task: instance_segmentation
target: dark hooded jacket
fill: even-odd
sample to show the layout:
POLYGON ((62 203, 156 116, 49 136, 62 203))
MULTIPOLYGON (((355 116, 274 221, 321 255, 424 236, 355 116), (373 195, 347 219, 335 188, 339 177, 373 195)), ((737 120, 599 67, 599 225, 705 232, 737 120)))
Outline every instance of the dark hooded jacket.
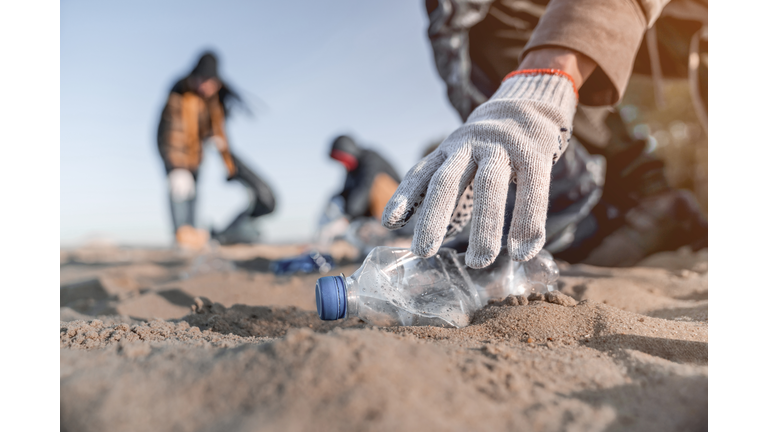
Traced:
POLYGON ((374 151, 360 148, 349 136, 340 136, 333 143, 331 151, 336 150, 342 151, 356 158, 357 166, 347 173, 343 189, 338 195, 342 196, 345 200, 345 212, 349 217, 354 218, 368 216, 380 219, 384 206, 394 192, 401 179, 395 169, 384 158, 374 151))

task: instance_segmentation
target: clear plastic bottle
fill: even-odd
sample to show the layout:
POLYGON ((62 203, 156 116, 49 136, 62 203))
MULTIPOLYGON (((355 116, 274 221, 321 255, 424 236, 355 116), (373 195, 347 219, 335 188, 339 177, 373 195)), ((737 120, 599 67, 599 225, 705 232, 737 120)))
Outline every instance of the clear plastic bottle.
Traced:
MULTIPOLYGON (((533 293, 543 294, 556 288, 555 283, 559 276, 559 270, 551 254, 543 248, 540 253, 527 262, 514 262, 510 256, 502 251, 494 262, 486 268, 479 269, 465 268, 474 284, 483 305, 487 304, 490 299, 504 298, 510 295, 522 295, 527 296, 533 293)), ((464 254, 459 254, 460 262, 464 265, 464 254)))
POLYGON ((463 327, 468 325, 473 313, 480 308, 480 298, 455 250, 442 248, 434 257, 422 258, 405 249, 379 246, 371 251, 359 269, 350 276, 332 276, 319 278, 316 285, 316 299, 318 314, 322 320, 333 320, 354 316, 358 317, 372 325, 385 326, 399 325, 406 326, 428 325, 446 327, 463 327))

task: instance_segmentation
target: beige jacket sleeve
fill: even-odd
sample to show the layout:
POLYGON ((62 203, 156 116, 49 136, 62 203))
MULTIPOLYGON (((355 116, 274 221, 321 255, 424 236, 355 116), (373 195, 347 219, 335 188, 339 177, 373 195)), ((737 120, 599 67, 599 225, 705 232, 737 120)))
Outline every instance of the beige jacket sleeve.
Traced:
POLYGON ((580 103, 593 106, 616 104, 621 99, 632 71, 634 59, 647 29, 651 27, 663 9, 670 0, 551 0, 521 55, 521 60, 531 50, 549 46, 564 47, 581 53, 589 57, 597 63, 598 67, 579 91, 580 103))

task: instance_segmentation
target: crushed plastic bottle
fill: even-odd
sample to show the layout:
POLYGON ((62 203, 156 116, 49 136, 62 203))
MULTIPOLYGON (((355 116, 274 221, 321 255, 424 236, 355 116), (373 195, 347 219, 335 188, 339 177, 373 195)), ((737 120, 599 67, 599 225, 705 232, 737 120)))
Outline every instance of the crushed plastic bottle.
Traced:
POLYGON ((322 320, 333 320, 355 316, 372 325, 383 326, 413 326, 428 325, 444 327, 463 327, 469 324, 472 314, 480 308, 480 298, 455 250, 442 248, 435 256, 428 258, 419 257, 407 249, 379 246, 371 251, 359 269, 350 276, 329 276, 318 279, 315 292, 318 314, 322 320))
MULTIPOLYGON (((504 298, 510 295, 520 295, 527 296, 533 293, 543 294, 556 289, 555 283, 559 276, 559 270, 551 254, 543 248, 535 257, 526 262, 514 262, 507 253, 500 253, 496 260, 486 268, 479 269, 465 268, 474 284, 483 305, 487 304, 490 299, 504 298)), ((464 254, 459 254, 460 262, 464 265, 464 254)))

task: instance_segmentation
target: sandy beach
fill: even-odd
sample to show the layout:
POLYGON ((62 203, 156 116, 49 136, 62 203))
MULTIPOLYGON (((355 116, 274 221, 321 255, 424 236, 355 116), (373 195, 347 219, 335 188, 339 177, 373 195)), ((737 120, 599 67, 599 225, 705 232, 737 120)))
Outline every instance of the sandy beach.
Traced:
MULTIPOLYGON (((413 430, 478 431, 702 431, 707 429, 708 351, 708 251, 681 250, 653 255, 633 268, 606 268, 560 263, 559 291, 547 297, 498 301, 481 309, 466 328, 405 327, 375 328, 355 318, 332 322, 319 321, 315 310, 314 283, 319 275, 275 276, 269 272, 269 261, 301 253, 301 245, 224 246, 201 256, 168 249, 140 249, 101 245, 61 251, 60 386, 62 431, 104 431, 172 430, 176 431, 413 430)), ((339 244, 332 254, 343 263, 349 256, 349 249, 339 244)), ((346 263, 330 272, 351 274, 358 266, 346 263)))

